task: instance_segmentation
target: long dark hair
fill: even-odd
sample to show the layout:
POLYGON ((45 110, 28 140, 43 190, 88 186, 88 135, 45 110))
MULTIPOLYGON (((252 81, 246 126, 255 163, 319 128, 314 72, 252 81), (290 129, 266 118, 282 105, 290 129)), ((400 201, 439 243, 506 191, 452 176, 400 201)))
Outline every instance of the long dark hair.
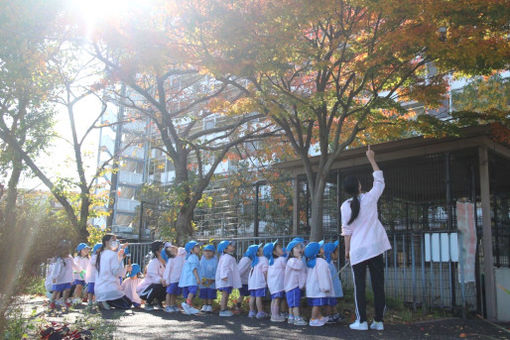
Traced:
POLYGON ((349 176, 344 179, 344 189, 346 193, 352 196, 352 199, 350 204, 351 210, 351 216, 347 224, 349 225, 358 217, 360 209, 360 202, 358 197, 359 193, 359 181, 357 177, 353 176, 349 176))
POLYGON ((95 266, 96 266, 98 273, 100 270, 100 264, 101 254, 106 248, 106 243, 116 236, 113 234, 105 234, 102 238, 102 244, 98 251, 97 249, 96 256, 96 262, 95 266))

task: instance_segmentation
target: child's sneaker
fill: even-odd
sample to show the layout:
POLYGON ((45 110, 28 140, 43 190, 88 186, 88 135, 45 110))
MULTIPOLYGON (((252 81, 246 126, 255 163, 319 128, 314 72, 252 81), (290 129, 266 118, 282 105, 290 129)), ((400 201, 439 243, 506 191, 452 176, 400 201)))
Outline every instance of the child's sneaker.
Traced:
POLYGON ((264 312, 260 312, 256 314, 256 318, 259 319, 263 319, 268 317, 268 314, 264 312))
POLYGON ((255 311, 251 311, 250 309, 248 316, 249 318, 253 318, 256 317, 257 313, 255 311))
POLYGON ((288 320, 288 324, 294 324, 294 317, 293 315, 289 315, 288 320))
POLYGON ((280 317, 281 316, 286 319, 290 318, 289 317, 289 313, 287 313, 283 312, 285 313, 280 313, 280 317))
POLYGON ((343 319, 342 315, 340 313, 336 313, 333 315, 333 319, 337 322, 342 321, 343 319))
POLYGON ((173 308, 171 307, 173 306, 166 306, 165 308, 165 312, 168 313, 173 313, 175 312, 173 308))
POLYGON ((349 325, 349 328, 353 330, 365 331, 368 330, 368 325, 366 321, 362 322, 361 322, 358 320, 355 321, 355 322, 349 325))
POLYGON ((307 324, 307 323, 301 316, 297 316, 293 318, 295 319, 294 320, 293 324, 297 326, 306 326, 307 324))
POLYGON ((327 324, 334 324, 338 321, 337 320, 336 321, 333 315, 329 315, 331 316, 328 316, 327 324))
POLYGON ((144 309, 146 311, 152 311, 154 310, 154 306, 150 304, 146 303, 148 304, 145 304, 144 309))
POLYGON ((275 315, 277 316, 271 316, 271 320, 269 321, 274 322, 283 322, 285 321, 285 317, 284 317, 280 315, 275 315))
POLYGON ((208 312, 212 313, 213 311, 213 307, 214 306, 210 305, 208 307, 208 312))
POLYGON ((326 321, 322 318, 320 319, 311 319, 309 323, 310 326, 315 327, 320 327, 325 325, 327 321, 326 321))
POLYGON ((229 310, 223 310, 225 311, 220 311, 219 314, 220 317, 229 317, 233 316, 233 313, 229 310))
POLYGON ((208 306, 207 305, 203 305, 201 309, 202 312, 208 312, 208 306))
POLYGON ((52 309, 56 309, 57 307, 56 303, 55 302, 51 302, 49 305, 49 308, 52 309))
POLYGON ((384 329, 384 327, 383 322, 378 322, 374 320, 370 326, 370 329, 379 331, 383 331, 384 329))
POLYGON ((92 307, 93 305, 93 301, 91 300, 89 300, 87 304, 88 304, 88 307, 92 307))
POLYGON ((60 307, 64 307, 65 305, 64 301, 60 299, 59 299, 55 301, 56 305, 60 307))
POLYGON ((65 304, 65 307, 69 309, 70 307, 71 309, 72 305, 70 301, 65 301, 64 306, 65 304))
POLYGON ((106 310, 110 310, 111 308, 109 305, 106 301, 102 301, 101 304, 102 308, 106 310))
POLYGON ((189 310, 190 314, 197 314, 201 311, 197 309, 192 306, 189 306, 189 310))

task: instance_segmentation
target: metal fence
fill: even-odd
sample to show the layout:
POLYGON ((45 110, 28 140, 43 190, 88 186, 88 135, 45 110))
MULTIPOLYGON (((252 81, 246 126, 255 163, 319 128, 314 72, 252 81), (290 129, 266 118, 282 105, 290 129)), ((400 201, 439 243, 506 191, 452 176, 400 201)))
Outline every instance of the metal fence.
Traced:
MULTIPOLYGON (((415 309, 420 308, 428 309, 433 307, 454 309, 459 307, 469 310, 476 310, 476 288, 474 282, 464 283, 459 275, 459 268, 463 268, 462 257, 458 255, 457 232, 434 231, 432 232, 396 232, 387 234, 393 249, 385 253, 385 288, 387 297, 397 300, 415 309)), ((282 235, 278 236, 245 237, 231 238, 227 240, 235 241, 236 247, 235 255, 240 259, 249 245, 254 244, 271 242, 278 239, 284 247, 295 237, 307 237, 304 235, 282 235)), ((143 263, 144 256, 150 251, 149 244, 129 244, 133 262, 143 263)), ((345 270, 340 275, 344 288, 349 289, 353 287, 352 275, 350 270, 345 270)), ((337 265, 339 269, 345 264, 343 242, 340 242, 339 257, 337 265)), ((335 234, 325 235, 325 241, 335 240, 339 237, 335 234)), ((209 240, 202 240, 198 241, 208 242, 209 240)))

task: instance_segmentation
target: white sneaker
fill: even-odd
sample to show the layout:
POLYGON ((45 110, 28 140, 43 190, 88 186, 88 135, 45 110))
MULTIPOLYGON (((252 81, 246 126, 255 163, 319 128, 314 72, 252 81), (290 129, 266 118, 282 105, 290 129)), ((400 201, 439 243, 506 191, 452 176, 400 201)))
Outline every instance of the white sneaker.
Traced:
POLYGON ((154 310, 154 306, 150 304, 145 304, 144 309, 147 311, 152 311, 154 310))
POLYGON ((82 302, 83 301, 79 298, 75 298, 72 300, 72 304, 75 305, 80 305, 82 302))
POLYGON ((374 320, 370 326, 370 329, 379 331, 383 331, 384 329, 384 327, 383 322, 377 322, 374 320))
POLYGON ((255 318, 257 313, 254 311, 249 311, 248 317, 251 318, 255 318))
POLYGON ((192 306, 189 306, 189 310, 190 314, 193 314, 194 315, 199 313, 201 311, 197 309, 192 306))
POLYGON ((356 320, 355 322, 349 325, 349 328, 352 330, 356 330, 363 331, 368 330, 368 325, 366 321, 360 323, 359 320, 356 320))
POLYGON ((219 314, 220 317, 229 317, 233 316, 233 315, 232 311, 228 310, 223 310, 225 311, 220 311, 219 314))
POLYGON ((102 301, 101 304, 102 308, 106 310, 111 310, 111 308, 107 302, 106 301, 102 301))
POLYGON ((289 315, 288 320, 288 324, 294 324, 294 320, 295 320, 293 315, 289 315))
POLYGON ((193 314, 190 311, 190 307, 186 302, 182 302, 181 305, 182 309, 183 307, 183 312, 188 315, 193 314))
POLYGON ((306 326, 307 324, 307 322, 300 316, 298 316, 294 318, 294 325, 297 326, 306 326))
MULTIPOLYGON (((322 317, 321 319, 311 319, 309 323, 310 326, 315 327, 320 327, 325 325, 327 321, 324 321, 322 317)), ((296 325, 296 322, 295 323, 296 325)))
POLYGON ((172 306, 166 306, 165 308, 165 312, 168 313, 174 313, 175 311, 172 306))
POLYGON ((206 311, 212 313, 213 312, 213 308, 212 305, 208 305, 208 310, 206 311))
POLYGON ((208 312, 208 306, 207 305, 203 305, 201 309, 202 312, 208 312))
POLYGON ((271 317, 270 321, 273 322, 283 322, 285 321, 285 317, 284 317, 280 315, 275 315, 277 316, 271 316, 271 317))

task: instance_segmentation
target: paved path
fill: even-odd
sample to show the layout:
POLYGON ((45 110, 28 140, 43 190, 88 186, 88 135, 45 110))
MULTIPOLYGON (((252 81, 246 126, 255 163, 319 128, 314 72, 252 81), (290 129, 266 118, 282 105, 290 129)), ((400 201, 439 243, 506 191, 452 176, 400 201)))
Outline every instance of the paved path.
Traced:
MULTIPOLYGON (((291 339, 295 340, 320 339, 390 339, 394 340, 401 339, 407 340, 416 339, 510 339, 510 334, 482 320, 476 319, 465 320, 452 318, 408 325, 399 324, 395 325, 385 324, 386 330, 382 332, 371 331, 359 332, 349 330, 347 324, 329 325, 317 328, 309 327, 298 327, 284 323, 276 324, 266 320, 261 321, 243 316, 236 316, 229 318, 221 318, 217 315, 209 314, 193 316, 189 316, 178 313, 170 314, 157 310, 150 312, 139 310, 131 310, 126 312, 102 311, 103 318, 115 322, 117 326, 115 338, 120 339, 236 339, 244 340, 259 339, 291 339)), ((63 314, 69 321, 83 312, 78 309, 63 314)), ((42 312, 42 299, 33 299, 28 303, 42 312)), ((63 316, 58 316, 49 319, 59 319, 63 316)))

